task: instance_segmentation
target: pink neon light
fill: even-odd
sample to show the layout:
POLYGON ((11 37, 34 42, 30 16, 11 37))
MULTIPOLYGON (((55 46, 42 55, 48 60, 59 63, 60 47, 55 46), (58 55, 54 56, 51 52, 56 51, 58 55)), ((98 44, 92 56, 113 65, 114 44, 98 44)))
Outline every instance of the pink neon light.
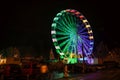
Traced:
POLYGON ((81 13, 79 12, 74 13, 77 15, 81 13))
POLYGON ((79 16, 81 19, 85 17, 83 16, 79 16))
POLYGON ((65 10, 68 12, 70 12, 70 9, 65 10))
POLYGON ((75 10, 71 10, 70 12, 75 12, 75 10))

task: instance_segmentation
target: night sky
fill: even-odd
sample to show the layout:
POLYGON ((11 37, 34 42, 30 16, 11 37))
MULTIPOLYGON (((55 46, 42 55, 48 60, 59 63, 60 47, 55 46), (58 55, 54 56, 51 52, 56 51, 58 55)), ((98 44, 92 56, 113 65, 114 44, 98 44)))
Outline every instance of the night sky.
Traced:
POLYGON ((62 10, 65 9, 72 8, 70 9, 75 9, 81 12, 88 20, 93 30, 95 41, 95 45, 97 45, 100 41, 104 41, 109 47, 110 48, 116 47, 120 47, 120 28, 119 30, 120 24, 119 26, 120 11, 118 2, 113 1, 105 2, 101 0, 97 1, 99 0, 44 0, 34 1, 25 2, 16 0, 14 1, 10 0, 8 1, 4 1, 0 2, 0 49, 6 48, 12 46, 19 46, 17 47, 24 46, 31 46, 35 48, 37 50, 41 52, 43 52, 50 49, 52 45, 50 31, 51 33, 51 27, 52 21, 56 14, 62 10))

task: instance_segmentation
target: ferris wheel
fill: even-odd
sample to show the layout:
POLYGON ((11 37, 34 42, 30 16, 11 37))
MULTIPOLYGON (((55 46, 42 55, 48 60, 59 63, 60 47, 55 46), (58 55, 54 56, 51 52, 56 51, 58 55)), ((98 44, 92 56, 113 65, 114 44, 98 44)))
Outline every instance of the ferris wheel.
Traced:
POLYGON ((83 53, 85 57, 87 57, 91 55, 93 50, 94 43, 94 39, 92 30, 90 25, 86 18, 78 11, 73 9, 66 9, 61 11, 54 17, 53 22, 51 26, 51 30, 52 40, 55 47, 56 51, 60 56, 61 59, 66 59, 67 61, 67 63, 76 63, 79 57, 80 59, 81 55, 83 58, 83 53))

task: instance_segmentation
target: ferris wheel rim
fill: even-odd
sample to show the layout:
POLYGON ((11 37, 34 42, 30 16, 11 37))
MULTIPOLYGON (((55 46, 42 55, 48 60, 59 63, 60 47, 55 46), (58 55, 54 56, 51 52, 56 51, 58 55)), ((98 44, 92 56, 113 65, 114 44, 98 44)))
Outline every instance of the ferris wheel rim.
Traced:
MULTIPOLYGON (((90 55, 92 53, 94 42, 93 33, 90 25, 88 21, 79 11, 72 9, 65 9, 67 10, 63 10, 56 15, 56 17, 54 17, 52 25, 51 36, 52 34, 52 40, 54 45, 57 52, 58 53, 61 55, 64 55, 64 53, 61 49, 60 44, 58 42, 58 38, 57 40, 56 35, 57 31, 55 30, 57 23, 54 21, 58 21, 61 16, 66 13, 70 13, 70 14, 75 16, 81 20, 82 21, 82 25, 83 23, 85 27, 83 27, 87 30, 86 35, 87 33, 89 37, 88 37, 91 43, 87 45, 90 45, 91 47, 90 48, 91 52, 90 50, 91 53, 85 55, 90 55)), ((61 34, 64 35, 66 34, 61 34)), ((83 45, 85 46, 84 43, 83 45)), ((84 40, 83 42, 85 42, 84 40)), ((59 32, 59 34, 60 34, 60 33, 59 32)))

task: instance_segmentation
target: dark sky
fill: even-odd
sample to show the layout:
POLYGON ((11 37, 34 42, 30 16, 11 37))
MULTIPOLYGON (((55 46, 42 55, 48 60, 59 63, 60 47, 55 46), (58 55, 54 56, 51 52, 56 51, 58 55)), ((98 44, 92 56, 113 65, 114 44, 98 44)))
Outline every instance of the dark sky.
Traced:
POLYGON ((61 11, 61 10, 70 8, 75 9, 81 12, 87 18, 89 22, 92 27, 94 35, 95 40, 95 44, 97 44, 100 42, 98 41, 103 41, 107 44, 108 44, 110 48, 113 47, 120 47, 119 44, 120 46, 120 31, 119 27, 120 27, 119 23, 120 15, 119 3, 114 1, 105 2, 101 0, 97 1, 99 0, 43 0, 35 1, 35 0, 27 2, 15 0, 15 1, 10 0, 8 1, 4 1, 0 2, 0 48, 6 48, 10 46, 32 46, 37 49, 39 50, 43 50, 50 49, 51 47, 51 37, 50 32, 52 21, 56 14, 61 11))

